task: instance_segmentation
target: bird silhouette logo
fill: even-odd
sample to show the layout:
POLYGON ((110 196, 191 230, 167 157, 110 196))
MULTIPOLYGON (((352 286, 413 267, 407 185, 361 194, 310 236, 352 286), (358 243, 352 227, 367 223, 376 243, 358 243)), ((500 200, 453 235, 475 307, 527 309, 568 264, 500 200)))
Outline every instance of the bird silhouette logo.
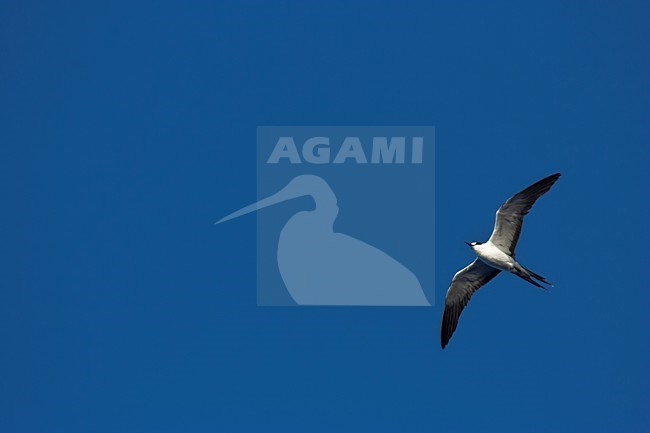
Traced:
POLYGON ((299 197, 312 196, 316 208, 297 212, 291 216, 281 230, 277 247, 277 265, 286 289, 294 301, 300 305, 430 306, 416 275, 404 265, 380 249, 344 233, 335 232, 333 227, 339 210, 335 193, 324 179, 315 174, 297 175, 281 190, 222 218, 217 224, 299 197))

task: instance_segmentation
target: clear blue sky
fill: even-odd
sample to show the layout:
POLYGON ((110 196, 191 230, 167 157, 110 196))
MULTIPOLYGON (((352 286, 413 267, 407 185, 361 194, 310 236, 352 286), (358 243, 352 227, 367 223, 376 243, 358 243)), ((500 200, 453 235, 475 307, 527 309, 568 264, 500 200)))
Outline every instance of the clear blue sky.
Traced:
POLYGON ((646 2, 485 2, 293 2, 57 2, 5 1, 0 4, 0 119, 2 223, 0 227, 0 432, 48 432, 650 432, 648 239, 648 173, 650 134, 650 9, 646 2), (255 126, 287 124, 436 125, 437 162, 436 306, 432 308, 256 308, 254 216, 216 230, 212 222, 255 198, 255 126), (517 252, 522 262, 557 285, 547 294, 509 275, 500 276, 473 298, 447 351, 439 350, 440 303, 452 274, 472 259, 464 240, 484 240, 491 230, 493 213, 503 199, 533 181, 559 170, 564 176, 530 213, 517 252))

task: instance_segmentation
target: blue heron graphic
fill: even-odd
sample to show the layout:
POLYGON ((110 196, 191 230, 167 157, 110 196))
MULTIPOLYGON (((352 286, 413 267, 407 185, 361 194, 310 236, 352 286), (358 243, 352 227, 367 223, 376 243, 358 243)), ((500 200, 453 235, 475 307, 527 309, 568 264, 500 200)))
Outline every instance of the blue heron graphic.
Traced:
POLYGON ((288 292, 298 305, 328 305, 429 306, 417 277, 406 267, 380 249, 345 234, 334 232, 333 224, 338 214, 337 198, 326 181, 316 175, 299 175, 294 178, 279 192, 241 209, 221 219, 218 224, 287 200, 309 195, 315 202, 315 210, 298 212, 290 218, 281 230, 277 251, 277 261, 280 274, 288 292))

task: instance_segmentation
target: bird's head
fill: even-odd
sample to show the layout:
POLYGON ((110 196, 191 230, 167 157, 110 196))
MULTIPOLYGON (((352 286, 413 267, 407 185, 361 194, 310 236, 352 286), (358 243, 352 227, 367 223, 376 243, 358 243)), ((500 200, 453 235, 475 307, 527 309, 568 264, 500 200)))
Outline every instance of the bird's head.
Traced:
POLYGON ((476 247, 475 246, 483 244, 480 242, 475 241, 473 242, 465 242, 466 244, 472 248, 476 247))
POLYGON ((292 179, 286 186, 276 193, 268 197, 262 199, 235 212, 228 215, 214 224, 218 224, 264 208, 279 203, 292 199, 304 196, 310 196, 313 198, 315 205, 314 211, 318 210, 318 216, 322 217, 331 225, 335 219, 338 213, 337 198, 325 180, 315 175, 299 175, 292 179))

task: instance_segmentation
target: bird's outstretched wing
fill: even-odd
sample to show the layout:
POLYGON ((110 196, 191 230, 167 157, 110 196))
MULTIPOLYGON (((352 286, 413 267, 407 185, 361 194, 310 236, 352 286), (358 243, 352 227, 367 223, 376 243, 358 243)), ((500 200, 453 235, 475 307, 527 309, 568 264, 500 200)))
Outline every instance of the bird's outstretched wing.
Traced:
POLYGON ((459 271, 455 274, 449 287, 446 294, 444 311, 441 326, 441 343, 443 350, 457 327, 459 316, 473 294, 477 290, 499 274, 500 270, 491 267, 477 258, 470 265, 459 271))
POLYGON ((560 176, 560 173, 556 173, 545 178, 537 182, 520 192, 514 195, 510 198, 497 210, 495 224, 492 234, 489 241, 504 252, 514 257, 514 251, 519 238, 524 217, 532 207, 536 200, 548 191, 560 176))

